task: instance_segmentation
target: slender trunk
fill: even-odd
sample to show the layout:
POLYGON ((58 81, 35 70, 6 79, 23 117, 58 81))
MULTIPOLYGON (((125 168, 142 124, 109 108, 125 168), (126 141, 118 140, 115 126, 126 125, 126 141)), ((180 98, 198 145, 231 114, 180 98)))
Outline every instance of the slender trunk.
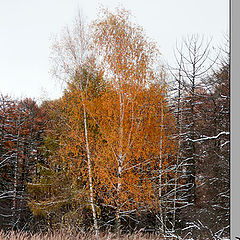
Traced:
POLYGON ((174 184, 174 193, 173 210, 173 214, 172 229, 173 233, 175 231, 176 219, 176 205, 177 195, 178 177, 178 171, 180 154, 181 140, 181 131, 182 133, 181 124, 181 116, 182 112, 180 108, 181 98, 181 69, 179 72, 178 90, 177 110, 177 127, 179 127, 178 136, 178 153, 176 159, 176 166, 174 184))
POLYGON ((189 201, 190 203, 194 203, 196 199, 196 185, 195 181, 196 175, 196 171, 195 152, 195 144, 193 140, 194 140, 195 136, 195 114, 194 110, 195 100, 195 63, 193 66, 193 70, 192 85, 191 90, 190 109, 190 137, 192 141, 190 143, 190 158, 189 175, 190 173, 189 179, 191 184, 190 187, 191 187, 190 192, 189 201))
MULTIPOLYGON (((119 201, 122 185, 122 178, 121 180, 122 168, 121 159, 119 159, 118 174, 117 192, 117 202, 118 200, 119 201)), ((121 222, 120 210, 121 211, 120 207, 120 203, 119 202, 117 203, 116 220, 116 229, 118 233, 119 234, 120 234, 121 222)))
POLYGON ((90 203, 92 210, 93 219, 94 225, 94 229, 96 238, 99 239, 99 230, 97 220, 96 212, 94 202, 93 186, 93 182, 92 177, 93 179, 92 172, 92 167, 90 155, 89 145, 88 138, 87 123, 87 119, 85 105, 83 105, 84 117, 84 127, 85 137, 86 147, 87 155, 88 169, 89 181, 90 199, 90 203))
POLYGON ((1 129, 1 134, 0 132, 1 137, 0 146, 0 155, 1 157, 4 152, 4 146, 3 142, 5 129, 4 130, 6 117, 5 107, 5 103, 4 99, 1 100, 2 110, 2 115, 1 120, 2 118, 1 126, 2 124, 1 129))
POLYGON ((118 175, 117 192, 117 198, 118 204, 117 202, 116 220, 116 228, 118 235, 118 237, 120 237, 121 219, 120 213, 121 209, 120 205, 120 201, 119 201, 121 197, 120 197, 122 186, 122 174, 123 156, 123 131, 124 123, 123 125, 124 117, 124 102, 123 97, 121 91, 119 95, 120 105, 120 123, 119 142, 119 147, 118 168, 118 172, 117 177, 118 175))
POLYGON ((159 147, 160 147, 159 156, 159 191, 158 195, 159 199, 159 208, 160 212, 159 221, 159 228, 161 231, 161 233, 164 233, 164 221, 163 217, 162 198, 162 160, 163 154, 162 154, 163 136, 163 103, 162 101, 161 112, 161 118, 160 127, 161 131, 159 147))

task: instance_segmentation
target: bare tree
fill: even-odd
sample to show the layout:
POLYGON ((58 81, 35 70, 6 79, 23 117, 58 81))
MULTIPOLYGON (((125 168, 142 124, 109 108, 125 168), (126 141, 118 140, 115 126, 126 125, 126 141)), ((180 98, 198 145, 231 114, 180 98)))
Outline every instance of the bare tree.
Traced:
MULTIPOLYGON (((214 198, 210 192, 217 186, 216 180, 223 181, 223 176, 218 175, 221 171, 218 166, 218 173, 214 172, 217 164, 219 167, 221 163, 220 145, 225 146, 229 145, 228 115, 228 111, 224 111, 226 115, 221 119, 226 119, 226 123, 222 124, 218 113, 224 112, 218 108, 221 101, 217 96, 216 89, 222 89, 223 84, 220 79, 225 79, 225 81, 229 81, 227 66, 225 57, 222 64, 218 65, 220 58, 220 51, 213 57, 211 45, 211 41, 208 42, 196 35, 194 35, 183 40, 182 45, 176 47, 175 56, 177 64, 177 68, 171 68, 171 72, 174 80, 173 89, 173 97, 174 101, 178 132, 176 137, 179 142, 179 150, 177 158, 178 166, 176 171, 175 190, 175 219, 182 219, 185 224, 176 224, 182 228, 184 226, 188 229, 202 229, 202 234, 206 234, 213 237, 218 227, 218 232, 221 227, 212 226, 209 221, 212 210, 209 203, 214 198), (224 126, 226 126, 225 130, 220 130, 224 126)), ((227 101, 229 92, 221 96, 227 101)), ((229 157, 226 154, 224 158, 228 162, 229 157)), ((216 205, 222 204, 214 200, 216 205)), ((228 89, 225 83, 224 89, 228 89)), ((222 109, 226 109, 226 105, 222 109)))
MULTIPOLYGON (((204 81, 212 69, 217 60, 218 56, 211 60, 212 55, 211 50, 211 41, 206 41, 204 38, 197 35, 193 35, 184 39, 180 46, 177 44, 174 54, 176 59, 177 67, 170 69, 174 79, 174 97, 176 100, 175 104, 178 134, 177 135, 179 151, 177 158, 177 163, 175 179, 175 186, 174 209, 191 206, 195 206, 197 198, 196 193, 196 178, 198 174, 197 163, 200 157, 198 149, 199 142, 196 140, 200 138, 199 132, 197 130, 199 119, 199 113, 197 109, 198 105, 202 104, 203 98, 199 98, 202 94, 202 90, 208 91, 209 85, 204 83, 204 81)), ((174 221, 176 221, 176 212, 174 212, 174 221)))
POLYGON ((26 188, 26 184, 30 180, 36 166, 38 155, 39 147, 41 143, 40 137, 41 125, 41 118, 39 109, 35 102, 29 99, 26 99, 21 101, 2 96, 0 100, 0 106, 1 118, 0 122, 1 126, 1 141, 0 164, 0 175, 2 180, 0 190, 1 213, 0 215, 2 228, 22 229, 30 224, 28 222, 31 214, 27 205, 27 200, 28 192, 26 188))

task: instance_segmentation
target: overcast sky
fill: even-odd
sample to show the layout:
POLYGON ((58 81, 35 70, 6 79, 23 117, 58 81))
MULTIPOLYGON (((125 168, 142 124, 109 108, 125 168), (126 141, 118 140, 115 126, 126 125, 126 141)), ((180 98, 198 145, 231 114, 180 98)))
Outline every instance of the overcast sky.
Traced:
POLYGON ((173 60, 173 51, 176 41, 180 42, 181 38, 189 34, 197 33, 213 39, 213 43, 217 46, 223 42, 223 37, 229 30, 229 0, 37 0, 0 0, 0 93, 7 94, 14 97, 31 97, 37 99, 46 97, 52 99, 59 97, 61 94, 61 87, 59 83, 51 77, 49 72, 51 65, 49 57, 52 36, 58 34, 64 26, 70 25, 76 16, 79 9, 89 22, 97 17, 98 8, 101 4, 112 9, 120 4, 132 13, 137 23, 143 27, 147 35, 157 42, 164 59, 171 63, 173 60))

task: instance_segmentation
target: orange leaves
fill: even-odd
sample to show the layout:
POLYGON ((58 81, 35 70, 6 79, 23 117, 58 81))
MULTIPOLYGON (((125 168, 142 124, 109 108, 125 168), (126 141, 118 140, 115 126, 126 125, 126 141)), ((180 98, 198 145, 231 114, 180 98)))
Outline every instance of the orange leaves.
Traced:
MULTIPOLYGON (((116 14, 103 10, 103 17, 93 24, 93 39, 95 46, 91 48, 89 52, 96 50, 97 55, 90 61, 78 66, 71 73, 67 82, 67 88, 61 102, 61 116, 64 122, 60 142, 59 152, 61 159, 67 163, 70 170, 75 178, 80 178, 89 190, 91 185, 87 180, 87 161, 92 171, 92 183, 94 191, 104 204, 112 207, 116 213, 116 219, 121 218, 120 211, 130 211, 141 207, 145 205, 150 206, 157 200, 156 194, 159 181, 159 168, 165 169, 171 165, 175 149, 174 144, 170 137, 174 129, 174 122, 167 106, 164 71, 158 71, 154 69, 157 65, 159 54, 155 44, 148 40, 141 28, 131 23, 129 13, 124 10, 118 9, 116 14), (86 140, 86 131, 88 136, 86 140)), ((163 174, 162 181, 167 178, 167 174, 163 174)))
POLYGON ((98 185, 102 190, 103 185, 106 191, 112 192, 105 201, 119 209, 130 209, 145 201, 151 201, 151 197, 153 197, 154 181, 149 179, 156 179, 158 174, 160 151, 163 158, 162 164, 166 165, 170 155, 174 153, 174 147, 170 146, 174 144, 169 137, 172 133, 173 129, 167 132, 174 123, 169 116, 166 101, 166 92, 164 84, 165 72, 158 73, 154 71, 155 64, 158 60, 159 53, 154 43, 148 41, 141 28, 131 23, 129 13, 121 9, 117 9, 116 14, 111 13, 106 10, 102 11, 103 17, 94 23, 94 39, 99 55, 99 62, 104 73, 104 77, 109 81, 105 92, 91 103, 89 103, 89 108, 100 129, 100 134, 96 143, 96 167, 97 171, 98 185))
POLYGON ((134 82, 138 84, 145 84, 151 74, 151 69, 156 57, 159 53, 154 43, 148 41, 141 28, 135 25, 130 22, 130 15, 125 10, 117 9, 117 13, 113 14, 104 9, 103 14, 103 19, 96 21, 94 27, 95 39, 95 43, 102 57, 103 61, 101 64, 107 69, 111 76, 111 81, 119 87, 122 88, 122 84, 126 83, 130 84, 134 82))
MULTIPOLYGON (((95 156, 95 175, 98 180, 98 185, 96 186, 103 195, 103 199, 110 205, 114 205, 117 198, 117 205, 122 206, 121 209, 129 210, 144 202, 150 204, 154 197, 154 179, 158 179, 159 157, 159 152, 163 151, 163 164, 162 169, 169 167, 174 157, 175 147, 174 143, 170 137, 172 133, 171 124, 173 127, 174 121, 168 111, 166 104, 165 89, 158 86, 151 86, 143 88, 135 94, 134 98, 129 98, 126 92, 119 92, 119 90, 109 85, 107 90, 100 97, 95 98, 93 102, 88 102, 88 106, 92 116, 98 124, 100 133, 96 141, 95 156), (117 193, 119 178, 121 178, 121 191, 117 193), (163 107, 163 123, 160 122, 163 107), (162 147, 160 147, 160 141, 161 137, 163 141, 162 147), (110 195, 104 192, 110 192, 110 195)), ((133 85, 128 85, 128 89, 136 87, 133 85)))

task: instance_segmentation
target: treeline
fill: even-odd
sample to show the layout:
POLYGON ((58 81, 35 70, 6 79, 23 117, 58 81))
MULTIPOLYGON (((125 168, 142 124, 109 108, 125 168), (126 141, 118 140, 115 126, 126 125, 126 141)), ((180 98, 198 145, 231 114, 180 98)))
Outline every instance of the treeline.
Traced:
POLYGON ((72 30, 67 28, 53 46, 53 53, 52 57, 55 76, 64 81, 65 89, 62 97, 52 101, 44 101, 39 107, 32 99, 14 100, 6 96, 1 96, 0 105, 0 173, 1 177, 0 194, 0 227, 5 230, 45 231, 59 229, 73 229, 78 232, 93 231, 97 238, 102 231, 112 231, 117 233, 132 232, 142 229, 147 232, 165 236, 192 236, 197 239, 219 239, 224 236, 229 236, 230 174, 230 101, 229 60, 228 47, 211 60, 210 43, 195 35, 184 40, 181 46, 176 48, 176 68, 159 67, 160 55, 156 45, 146 37, 142 29, 130 21, 130 13, 118 8, 115 14, 103 9, 99 18, 89 27, 78 17, 72 30))

